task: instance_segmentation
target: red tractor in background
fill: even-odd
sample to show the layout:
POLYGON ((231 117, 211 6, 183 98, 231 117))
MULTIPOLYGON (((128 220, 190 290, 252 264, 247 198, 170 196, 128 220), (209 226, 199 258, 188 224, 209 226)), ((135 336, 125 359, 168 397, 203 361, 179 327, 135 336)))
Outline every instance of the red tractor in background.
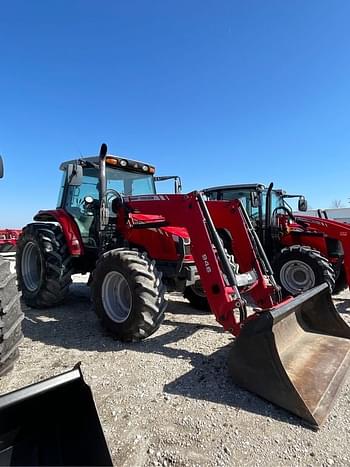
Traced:
POLYGON ((338 292, 346 288, 350 288, 350 225, 345 223, 330 219, 301 215, 296 213, 294 216, 297 224, 302 226, 302 237, 305 245, 308 245, 309 238, 313 235, 322 234, 322 240, 315 246, 322 254, 326 255, 332 265, 335 272, 335 283, 334 292, 338 292))
POLYGON ((0 229, 0 252, 10 252, 15 251, 17 241, 21 231, 20 229, 0 229))
POLYGON ((24 228, 17 247, 17 269, 19 285, 27 305, 40 308, 58 304, 65 298, 73 272, 92 272, 91 291, 94 308, 102 323, 113 336, 123 341, 140 341, 155 332, 163 319, 166 303, 164 295, 166 286, 173 290, 182 290, 198 277, 210 307, 219 323, 236 337, 232 347, 229 365, 231 373, 238 384, 291 411, 314 425, 319 425, 325 418, 350 365, 350 329, 338 314, 331 300, 328 287, 324 284, 297 297, 282 300, 267 258, 246 212, 238 200, 230 202, 205 202, 200 193, 157 195, 154 188, 154 168, 148 164, 108 154, 106 145, 101 145, 100 156, 62 163, 64 174, 57 210, 39 212, 34 218, 35 222, 24 228), (231 239, 230 253, 225 249, 219 233, 224 230, 231 239), (247 306, 247 299, 255 305, 254 309, 247 306))
MULTIPOLYGON (((0 229, 0 252, 10 252, 15 251, 17 241, 21 231, 20 229, 0 229)), ((2 177, 3 175, 3 163, 0 155, 1 163, 0 161, 1 166, 0 169, 2 173, 2 177)))
MULTIPOLYGON (((288 204, 286 200, 290 198, 298 198, 298 211, 307 211, 307 203, 303 195, 291 195, 279 189, 273 189, 273 183, 268 188, 261 184, 247 184, 245 185, 229 185, 210 188, 203 190, 209 200, 225 200, 240 199, 246 210, 272 265, 277 282, 280 284, 285 295, 296 295, 317 285, 326 282, 331 290, 339 291, 342 287, 350 285, 350 226, 340 222, 297 214, 293 214, 292 208, 288 204)), ((222 232, 223 241, 227 243, 227 236, 222 232)))

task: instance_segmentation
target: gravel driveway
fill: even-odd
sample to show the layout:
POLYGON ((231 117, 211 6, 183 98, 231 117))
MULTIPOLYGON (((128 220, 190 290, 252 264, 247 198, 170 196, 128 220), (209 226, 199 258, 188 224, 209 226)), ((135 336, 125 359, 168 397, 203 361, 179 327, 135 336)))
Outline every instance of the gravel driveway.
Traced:
MULTIPOLYGON (((344 386, 326 423, 318 432, 314 432, 292 415, 235 386, 227 375, 227 359, 232 337, 222 331, 212 315, 202 314, 190 307, 181 296, 171 295, 165 321, 157 333, 141 343, 133 344, 121 344, 106 335, 92 310, 85 276, 75 276, 70 296, 65 305, 47 310, 25 309, 24 332, 25 338, 21 348, 21 355, 14 371, 0 380, 0 394, 70 369, 80 360, 85 378, 92 388, 102 423, 115 465, 132 467, 157 465, 200 466, 257 465, 350 465, 350 427, 348 423, 350 412, 349 380, 344 386)), ((342 316, 350 323, 350 293, 344 292, 334 299, 342 316)))

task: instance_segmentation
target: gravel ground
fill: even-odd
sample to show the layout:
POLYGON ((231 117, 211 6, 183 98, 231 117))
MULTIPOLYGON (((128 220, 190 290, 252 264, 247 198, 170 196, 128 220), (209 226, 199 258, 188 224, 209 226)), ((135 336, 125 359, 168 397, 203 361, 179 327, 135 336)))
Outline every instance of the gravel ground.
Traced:
MULTIPOLYGON (((25 309, 24 331, 25 337, 15 370, 0 380, 0 394, 71 369, 80 360, 84 377, 92 389, 114 464, 120 466, 161 466, 300 465, 350 465, 350 427, 348 423, 350 412, 349 381, 345 384, 325 425, 317 432, 311 430, 297 418, 282 410, 235 386, 227 375, 227 359, 232 337, 222 331, 213 316, 200 313, 189 306, 181 296, 171 294, 165 321, 157 333, 141 343, 133 344, 121 344, 106 335, 92 310, 85 276, 75 276, 70 296, 65 305, 47 310, 25 309)), ((334 299, 342 316, 350 323, 350 292, 343 292, 334 299)))

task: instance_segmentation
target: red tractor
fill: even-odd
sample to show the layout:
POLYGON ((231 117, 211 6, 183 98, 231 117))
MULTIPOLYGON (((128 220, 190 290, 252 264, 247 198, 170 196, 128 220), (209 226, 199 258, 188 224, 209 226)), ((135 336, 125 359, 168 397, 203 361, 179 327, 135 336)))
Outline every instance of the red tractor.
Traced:
POLYGON ((0 229, 0 252, 10 252, 15 251, 17 241, 19 236, 21 232, 21 230, 17 229, 0 229))
POLYGON ((51 211, 40 211, 35 217, 35 222, 24 228, 17 247, 17 268, 19 284, 28 306, 41 307, 58 304, 66 296, 72 272, 92 272, 91 286, 93 306, 103 324, 113 336, 123 341, 138 341, 152 334, 160 326, 165 310, 165 286, 183 288, 198 275, 212 312, 222 327, 237 337, 232 347, 229 365, 231 373, 238 384, 291 411, 314 425, 322 423, 350 364, 350 329, 336 312, 326 285, 322 285, 294 299, 282 300, 264 252, 249 223, 249 219, 240 202, 205 202, 200 193, 155 195, 152 166, 117 156, 107 155, 107 145, 102 145, 99 157, 63 163, 64 174, 58 208, 51 211), (224 231, 231 237, 230 255, 225 249, 217 232, 224 231), (256 308, 247 307, 248 299, 256 308))
MULTIPOLYGON (((126 242, 115 229, 115 216, 112 212, 111 218, 114 224, 105 224, 104 220, 111 198, 134 195, 152 196, 156 194, 156 182, 175 178, 175 192, 181 191, 181 182, 178 176, 154 177, 155 168, 148 164, 123 157, 105 157, 105 194, 101 194, 99 171, 100 163, 98 156, 61 163, 60 169, 64 172, 56 210, 40 211, 33 219, 38 222, 26 226, 20 240, 20 251, 17 257, 17 266, 21 272, 20 280, 24 298, 30 306, 41 307, 56 305, 63 300, 68 291, 72 273, 84 273, 93 271, 102 248, 109 249, 111 244, 123 246, 126 242), (38 248, 45 248, 45 269, 44 273, 35 268, 38 248)), ((159 224, 159 216, 145 216, 141 214, 133 217, 135 226, 128 234, 127 243, 130 248, 136 248, 156 259, 158 273, 162 275, 162 281, 166 286, 168 291, 184 291, 199 279, 190 250, 190 238, 185 228, 159 224)), ((165 195, 158 195, 161 200, 165 195)))
POLYGON ((313 247, 313 243, 319 251, 328 258, 334 270, 335 276, 335 283, 334 292, 338 292, 346 288, 350 288, 350 225, 345 223, 330 219, 303 215, 295 214, 295 221, 297 225, 301 226, 301 237, 304 244, 313 247), (313 242, 312 237, 318 237, 318 243, 313 242))
MULTIPOLYGON (((348 286, 350 283, 350 226, 339 222, 312 217, 293 214, 292 208, 288 204, 286 200, 290 198, 298 198, 298 211, 307 211, 307 203, 303 195, 291 195, 279 189, 273 189, 272 183, 268 188, 261 184, 249 184, 245 185, 230 185, 210 188, 203 190, 209 200, 225 200, 240 199, 246 210, 272 265, 277 281, 281 286, 285 295, 296 295, 326 281, 331 291, 344 285, 344 278, 348 286)), ((223 239, 227 242, 227 236, 222 232, 223 239)))
MULTIPOLYGON (((16 281, 16 275, 10 269, 10 262, 5 260, 0 256, 0 377, 10 371, 19 355, 18 347, 23 338, 22 328, 21 324, 24 317, 20 305, 20 295, 17 290, 16 281)), ((0 155, 0 178, 3 178, 3 163, 0 155)))

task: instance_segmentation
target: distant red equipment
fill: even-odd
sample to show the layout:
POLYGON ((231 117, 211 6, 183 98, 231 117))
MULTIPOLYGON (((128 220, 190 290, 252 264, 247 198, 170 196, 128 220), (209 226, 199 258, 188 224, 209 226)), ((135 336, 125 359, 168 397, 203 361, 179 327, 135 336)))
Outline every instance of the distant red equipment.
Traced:
POLYGON ((0 252, 6 252, 15 251, 18 238, 22 231, 21 229, 0 229, 0 252))

